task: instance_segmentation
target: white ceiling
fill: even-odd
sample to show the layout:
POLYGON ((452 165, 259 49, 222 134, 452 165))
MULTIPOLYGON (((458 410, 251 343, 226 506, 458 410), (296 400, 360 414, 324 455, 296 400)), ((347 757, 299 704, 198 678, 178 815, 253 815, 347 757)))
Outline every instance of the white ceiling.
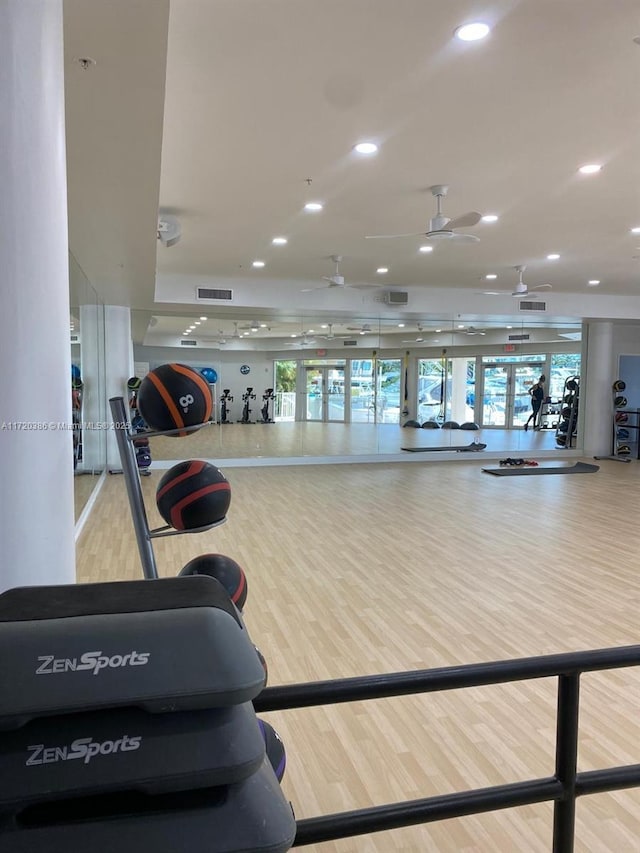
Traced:
MULTIPOLYGON (((380 306, 357 307, 362 293, 302 292, 333 272, 332 254, 344 255, 340 270, 348 283, 396 285, 427 301, 432 292, 452 291, 479 316, 514 312, 511 297, 477 296, 483 289, 511 290, 518 279, 513 266, 525 263, 528 287, 550 282, 554 289, 544 295, 553 314, 555 298, 563 315, 586 316, 585 299, 625 296, 640 298, 640 238, 629 231, 640 224, 640 60, 640 7, 636 0, 496 0, 490 5, 464 0, 437 3, 418 0, 140 0, 65 0, 70 245, 72 253, 103 299, 182 318, 213 311, 172 302, 194 303, 192 284, 233 287, 236 301, 226 314, 259 320, 281 311, 330 317, 333 306, 339 319, 376 316, 380 306), (425 231, 436 204, 427 187, 438 182, 450 185, 443 212, 453 217, 470 210, 499 215, 498 222, 467 229, 482 240, 472 245, 437 244, 430 255, 417 252, 423 239, 365 240, 367 234, 425 231), (157 210, 178 215, 183 239, 169 250, 156 243, 157 210), (456 26, 478 18, 494 28, 484 42, 464 44, 452 38, 456 26), (374 158, 356 157, 351 146, 366 138, 381 146, 374 158), (578 166, 594 162, 604 165, 597 176, 580 176, 578 166), (303 204, 313 198, 325 203, 321 214, 303 213, 303 204), (289 238, 286 247, 270 245, 276 234, 289 238), (156 272, 165 285, 155 305, 156 272), (83 71, 79 57, 92 57, 96 64, 83 71), (251 268, 256 258, 266 261, 264 269, 251 268), (384 278, 375 272, 380 265, 390 268, 384 278), (602 281, 598 288, 587 287, 589 278, 602 281), (562 255, 556 262, 545 259, 552 251, 562 255)), ((413 321, 429 319, 422 307, 413 321)))

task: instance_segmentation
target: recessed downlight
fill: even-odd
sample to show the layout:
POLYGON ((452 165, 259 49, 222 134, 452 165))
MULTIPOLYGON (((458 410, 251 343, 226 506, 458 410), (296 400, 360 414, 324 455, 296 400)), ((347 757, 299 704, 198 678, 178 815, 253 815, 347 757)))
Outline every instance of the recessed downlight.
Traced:
POLYGON ((359 143, 354 146, 354 151, 359 154, 366 155, 370 155, 374 154, 378 151, 378 147, 375 143, 368 141, 364 141, 359 143))
POLYGON ((398 328, 404 328, 405 326, 405 324, 403 323, 398 323, 398 328))
POLYGON ((485 274, 485 279, 489 280, 493 280, 497 279, 497 274, 487 274, 486 276, 485 274))
POLYGON ((198 319, 200 319, 200 321, 206 321, 208 318, 206 316, 202 316, 198 319))
POLYGON ((640 226, 638 227, 634 227, 630 229, 631 233, 636 234, 640 234, 640 226))
POLYGON ((255 268, 262 268, 265 266, 265 262, 261 260, 254 260, 251 265, 255 268))
POLYGON ((195 324, 196 326, 201 324, 201 321, 197 320, 199 321, 195 321, 195 324))
POLYGON ((305 204, 304 209, 309 212, 320 212, 323 208, 323 203, 317 202, 309 202, 305 204))
POLYGON ((389 271, 387 267, 380 267, 375 271, 379 274, 385 274, 389 271))
POLYGON ((551 253, 546 256, 548 260, 558 260, 560 257, 561 256, 557 253, 551 253))
POLYGON ((480 22, 474 22, 458 27, 454 32, 455 37, 462 41, 476 41, 484 38, 490 33, 490 28, 486 23, 480 22))
POLYGON ((288 241, 286 237, 282 236, 277 236, 272 239, 272 244, 275 245, 286 245, 288 241))
POLYGON ((602 170, 602 164, 586 164, 580 167, 579 167, 578 171, 582 174, 595 174, 602 170))
POLYGON ((481 217, 481 221, 485 223, 494 223, 498 220, 498 216, 494 214, 486 214, 481 217))
POLYGON ((460 324, 456 327, 459 329, 464 329, 465 327, 465 325, 464 324, 460 324))
POLYGON ((597 286, 602 282, 599 280, 593 279, 588 281, 588 286, 597 286))
POLYGON ((424 245, 419 247, 419 251, 423 253, 429 253, 433 251, 433 247, 428 245, 424 245))

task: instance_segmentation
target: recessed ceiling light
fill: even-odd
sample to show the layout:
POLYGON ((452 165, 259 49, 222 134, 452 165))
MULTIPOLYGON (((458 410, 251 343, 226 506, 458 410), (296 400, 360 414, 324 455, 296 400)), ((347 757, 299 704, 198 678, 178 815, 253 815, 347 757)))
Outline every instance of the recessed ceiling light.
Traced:
POLYGON ((365 155, 372 155, 378 151, 378 147, 375 143, 371 142, 362 142, 355 145, 354 149, 357 153, 365 155))
POLYGON ((189 328, 191 330, 195 330, 196 326, 192 324, 189 328))
POLYGON ((206 321, 207 319, 207 317, 206 316, 202 316, 198 319, 200 319, 200 321, 206 321))
POLYGON ((365 331, 363 330, 364 331, 360 331, 359 334, 361 335, 365 335, 365 331))
POLYGON ((298 335, 293 333, 289 336, 292 338, 296 338, 297 336, 298 335))
POLYGON ((201 321, 198 320, 197 322, 196 320, 194 325, 196 325, 196 326, 201 324, 201 321))
POLYGON ((489 280, 493 280, 497 279, 497 274, 487 274, 485 277, 485 279, 489 280))
POLYGON ((455 37, 463 41, 474 41, 483 39, 489 34, 490 28, 487 24, 480 22, 474 22, 458 27, 454 33, 455 37))
POLYGON ((380 267, 375 271, 379 274, 383 274, 388 273, 388 268, 384 267, 380 267))
POLYGON ((267 328, 267 324, 265 323, 261 323, 260 326, 260 328, 267 328))
POLYGON ((403 323, 398 323, 398 327, 400 328, 404 328, 405 326, 405 324, 403 323))
POLYGON ((600 284, 601 283, 600 280, 594 280, 596 279, 592 280, 589 280, 588 283, 589 286, 596 286, 600 284))
POLYGON ((459 329, 463 329, 465 328, 464 324, 460 324, 456 327, 459 329))
POLYGON ((497 221, 498 220, 498 216, 494 214, 488 214, 481 217, 481 221, 487 223, 493 223, 497 221))
POLYGON ((309 212, 315 212, 322 211, 323 207, 322 203, 318 202, 309 202, 305 204, 304 209, 309 212))
POLYGON ((328 328, 328 324, 321 324, 321 328, 325 329, 328 328))
POLYGON ((428 245, 424 245, 419 248, 419 251, 423 253, 429 253, 433 251, 433 247, 428 245))
POLYGON ((560 258, 560 255, 557 253, 551 253, 546 256, 548 260, 556 260, 560 258))
POLYGON ((640 233, 640 227, 635 227, 631 228, 631 233, 636 234, 640 233))
POLYGON ((314 334, 315 330, 311 328, 311 329, 308 330, 308 334, 314 334))
POLYGON ((283 245, 287 244, 288 241, 286 237, 278 236, 279 237, 274 237, 272 240, 272 244, 277 245, 283 245))
POLYGON ((253 268, 262 268, 265 266, 265 262, 261 260, 254 260, 252 264, 253 268))
POLYGON ((512 329, 513 327, 511 325, 507 325, 506 328, 508 330, 512 329))
POLYGON ((436 329, 435 332, 437 333, 441 333, 442 330, 440 329, 436 329))
POLYGON ((578 171, 583 174, 594 174, 599 172, 603 167, 599 164, 587 164, 580 167, 578 171))

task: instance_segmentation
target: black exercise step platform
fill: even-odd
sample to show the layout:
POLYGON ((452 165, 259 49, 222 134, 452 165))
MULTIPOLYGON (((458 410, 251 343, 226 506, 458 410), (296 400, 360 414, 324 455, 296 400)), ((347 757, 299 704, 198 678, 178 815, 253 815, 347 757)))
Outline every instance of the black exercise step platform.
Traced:
POLYGON ((127 792, 83 799, 61 801, 25 810, 17 817, 0 818, 0 853, 151 853, 285 853, 292 845, 297 831, 291 805, 285 800, 271 765, 265 760, 260 769, 246 780, 232 786, 150 796, 127 792))
POLYGON ((252 701, 264 687, 264 671, 239 614, 220 582, 204 575, 182 578, 11 589, 0 596, 0 730, 16 728, 35 717, 134 705, 150 712, 168 712, 222 707, 252 701))
POLYGON ((16 731, 0 733, 0 812, 23 810, 27 804, 120 791, 138 791, 150 794, 232 784, 246 779, 262 766, 265 755, 265 744, 252 703, 209 711, 190 711, 174 714, 151 714, 136 708, 118 709, 35 719, 16 731))

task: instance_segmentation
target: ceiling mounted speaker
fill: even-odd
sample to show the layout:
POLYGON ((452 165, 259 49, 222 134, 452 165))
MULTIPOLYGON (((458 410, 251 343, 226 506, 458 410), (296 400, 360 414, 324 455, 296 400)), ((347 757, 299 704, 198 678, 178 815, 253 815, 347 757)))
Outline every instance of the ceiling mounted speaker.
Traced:
POLYGON ((157 232, 157 239, 166 247, 171 247, 178 243, 181 238, 181 228, 179 220, 175 216, 166 214, 161 214, 158 219, 157 232))

